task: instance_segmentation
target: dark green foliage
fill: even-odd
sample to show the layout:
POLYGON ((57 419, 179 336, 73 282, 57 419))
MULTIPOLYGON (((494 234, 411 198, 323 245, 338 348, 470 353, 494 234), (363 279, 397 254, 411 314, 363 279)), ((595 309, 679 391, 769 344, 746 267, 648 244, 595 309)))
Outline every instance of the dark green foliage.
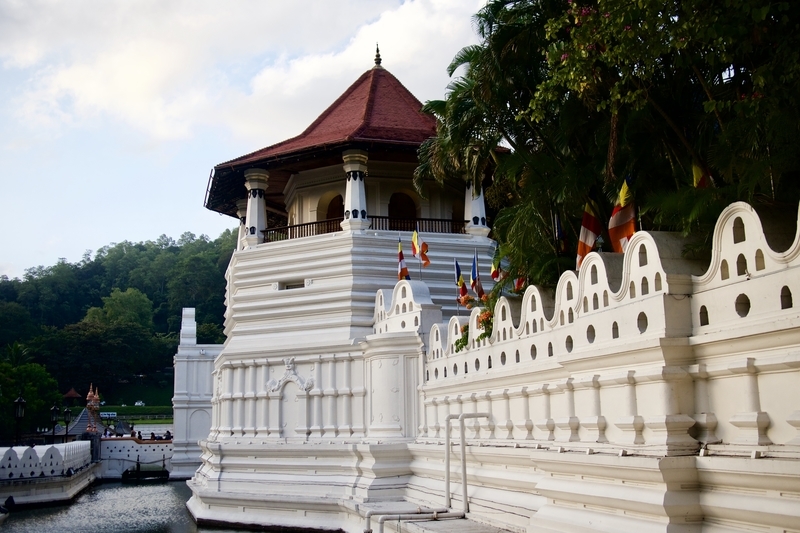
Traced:
POLYGON ((39 427, 51 427, 50 421, 50 409, 54 404, 61 405, 61 396, 58 392, 57 383, 42 365, 31 363, 15 366, 5 362, 0 362, 0 445, 13 443, 16 424, 14 417, 13 402, 21 394, 26 401, 25 414, 20 426, 22 435, 28 433, 39 427))
MULTIPOLYGON (((104 398, 115 399, 120 392, 136 385, 160 391, 154 397, 171 399, 172 377, 172 358, 176 350, 182 307, 196 307, 201 343, 224 343, 222 330, 225 283, 224 274, 235 246, 236 232, 229 229, 214 240, 187 232, 177 241, 163 235, 155 241, 136 243, 126 241, 101 248, 92 259, 90 251, 75 265, 61 259, 55 266, 29 268, 22 280, 0 277, 0 361, 21 362, 26 358, 45 367, 54 378, 53 391, 65 392, 73 387, 84 396, 90 384, 97 386, 104 398)), ((1 384, 3 394, 13 394, 1 384)), ((124 398, 131 403, 140 398, 124 398)))
POLYGON ((205 323, 197 325, 197 342, 200 344, 223 344, 226 338, 223 329, 220 325, 213 323, 205 323))
MULTIPOLYGON (((28 339, 39 331, 37 324, 32 319, 28 310, 23 306, 15 301, 0 301, 0 349, 12 344, 17 340, 24 341, 28 339)), ((0 282, 1 287, 4 282, 0 282)))
POLYGON ((512 276, 521 275, 538 284, 553 283, 564 269, 573 268, 583 209, 590 191, 595 191, 602 222, 607 222, 624 178, 630 176, 634 203, 639 207, 641 229, 675 230, 699 235, 693 252, 701 253, 721 209, 737 199, 773 209, 797 203, 800 193, 800 4, 796 2, 759 0, 490 0, 475 17, 475 25, 482 42, 459 51, 449 68, 450 75, 463 67, 449 87, 446 99, 425 104, 438 120, 437 136, 422 145, 415 183, 424 193, 425 181, 467 180, 474 182, 488 169, 494 175, 486 199, 502 210, 494 220, 494 235, 511 264, 512 276), (554 218, 559 215, 566 238, 566 251, 556 245, 554 218), (695 187, 695 180, 705 175, 709 188, 695 187), (495 151, 498 144, 511 150, 495 151))

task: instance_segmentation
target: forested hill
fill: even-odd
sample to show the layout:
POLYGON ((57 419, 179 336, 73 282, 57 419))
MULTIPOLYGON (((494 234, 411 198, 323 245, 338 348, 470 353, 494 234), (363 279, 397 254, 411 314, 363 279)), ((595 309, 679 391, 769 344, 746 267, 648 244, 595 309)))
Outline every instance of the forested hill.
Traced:
MULTIPOLYGON (((218 343, 223 341, 222 326, 224 310, 225 271, 235 246, 236 231, 232 228, 213 240, 186 232, 177 241, 164 235, 155 241, 115 243, 86 254, 80 262, 72 263, 62 260, 53 266, 29 268, 21 280, 0 276, 0 362, 19 369, 30 363, 42 364, 58 383, 58 390, 63 394, 73 387, 84 396, 90 383, 95 383, 109 400, 120 384, 131 383, 136 377, 162 375, 158 380, 172 387, 169 371, 176 348, 182 307, 195 307, 197 311, 198 335, 201 342, 218 343)), ((5 404, 21 385, 10 382, 10 371, 0 373, 1 401, 5 404)))

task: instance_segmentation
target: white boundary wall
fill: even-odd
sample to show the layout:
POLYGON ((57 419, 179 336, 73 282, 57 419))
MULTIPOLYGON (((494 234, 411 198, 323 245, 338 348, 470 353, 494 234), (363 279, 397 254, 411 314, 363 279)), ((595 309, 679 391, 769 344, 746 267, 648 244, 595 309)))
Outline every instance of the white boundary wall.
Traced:
MULTIPOLYGON (((276 274, 265 248, 234 256, 230 270, 226 330, 230 339, 216 365, 210 438, 201 442, 203 465, 190 483, 195 494, 188 506, 197 519, 269 525, 295 525, 360 531, 365 504, 400 499, 433 506, 444 503, 444 435, 447 416, 487 412, 491 417, 467 420, 467 478, 471 517, 519 531, 643 531, 647 532, 800 531, 800 305, 792 301, 800 292, 800 239, 783 225, 765 234, 761 220, 751 206, 737 202, 723 212, 715 229, 710 266, 682 259, 683 241, 670 234, 638 232, 624 254, 589 254, 578 272, 565 272, 553 292, 531 286, 521 299, 501 298, 496 307, 493 336, 478 343, 478 312, 444 321, 425 283, 404 281, 376 293, 371 334, 350 337, 334 318, 356 303, 351 296, 322 290, 332 279, 313 279, 313 297, 280 292, 268 299, 261 289, 276 274), (463 323, 470 324, 468 349, 456 353, 453 345, 463 323), (332 334, 324 345, 317 339, 327 327, 332 334)), ((460 463, 453 456, 451 494, 455 508, 460 508, 460 463)), ((284 266, 303 278, 309 260, 283 254, 284 266)))

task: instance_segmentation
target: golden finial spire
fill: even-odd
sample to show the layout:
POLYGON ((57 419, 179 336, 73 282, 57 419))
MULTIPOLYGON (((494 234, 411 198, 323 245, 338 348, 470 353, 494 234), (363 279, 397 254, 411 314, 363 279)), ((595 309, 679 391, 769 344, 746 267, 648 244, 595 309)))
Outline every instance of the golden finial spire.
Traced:
POLYGON ((380 54, 378 43, 376 43, 376 47, 375 64, 376 67, 380 67, 381 65, 382 60, 380 54))

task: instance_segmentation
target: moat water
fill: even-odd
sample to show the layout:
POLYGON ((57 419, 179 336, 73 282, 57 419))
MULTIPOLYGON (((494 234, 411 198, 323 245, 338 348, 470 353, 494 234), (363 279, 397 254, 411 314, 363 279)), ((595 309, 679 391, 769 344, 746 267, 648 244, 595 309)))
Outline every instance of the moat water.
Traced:
POLYGON ((160 484, 138 485, 123 485, 119 483, 105 483, 93 486, 84 492, 69 505, 14 511, 0 527, 2 533, 148 533, 241 533, 245 530, 197 527, 184 505, 192 495, 185 482, 170 482, 160 484))

